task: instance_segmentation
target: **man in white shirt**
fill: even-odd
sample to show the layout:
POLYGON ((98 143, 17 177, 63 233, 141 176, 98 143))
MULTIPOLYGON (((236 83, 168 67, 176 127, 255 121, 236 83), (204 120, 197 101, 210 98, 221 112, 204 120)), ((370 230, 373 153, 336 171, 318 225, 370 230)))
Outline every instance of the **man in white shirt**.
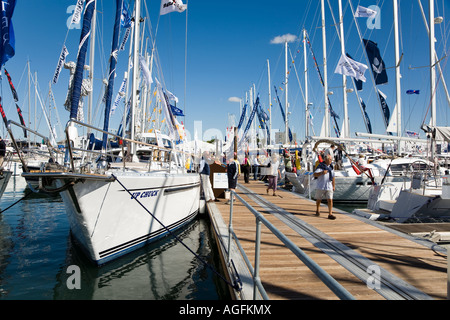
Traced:
POLYGON ((313 175, 317 178, 316 195, 316 216, 320 216, 320 204, 323 197, 326 197, 328 205, 328 219, 333 220, 337 218, 332 214, 333 202, 333 193, 335 189, 335 175, 332 165, 331 167, 332 160, 332 156, 328 154, 325 158, 324 162, 320 163, 315 171, 313 175))

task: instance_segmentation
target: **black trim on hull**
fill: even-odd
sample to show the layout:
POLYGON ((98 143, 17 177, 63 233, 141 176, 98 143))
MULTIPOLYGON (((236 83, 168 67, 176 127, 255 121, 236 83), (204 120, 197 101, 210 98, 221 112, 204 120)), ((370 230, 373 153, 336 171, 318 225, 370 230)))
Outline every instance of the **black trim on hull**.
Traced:
MULTIPOLYGON (((151 239, 160 236, 168 231, 162 227, 161 229, 140 237, 121 244, 103 251, 99 252, 99 258, 103 259, 120 251, 128 249, 131 247, 138 245, 151 239)), ((170 230, 176 229, 178 227, 186 223, 191 220, 197 215, 197 211, 196 211, 185 218, 167 227, 170 230)))

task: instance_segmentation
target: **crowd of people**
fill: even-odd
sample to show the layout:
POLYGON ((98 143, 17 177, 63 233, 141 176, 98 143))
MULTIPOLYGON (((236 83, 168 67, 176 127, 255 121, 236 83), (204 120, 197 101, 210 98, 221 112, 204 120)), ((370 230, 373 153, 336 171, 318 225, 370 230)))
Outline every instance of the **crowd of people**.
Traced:
MULTIPOLYGON (((223 155, 221 163, 226 166, 229 190, 235 191, 237 185, 237 181, 242 173, 245 183, 250 183, 251 176, 255 180, 262 180, 267 182, 266 194, 270 192, 273 196, 277 196, 277 190, 278 182, 281 176, 280 169, 283 164, 286 172, 298 172, 301 168, 301 159, 297 150, 293 154, 286 149, 279 153, 274 153, 262 156, 261 158, 259 154, 249 156, 246 152, 239 162, 236 152, 230 160, 223 155)), ((322 199, 327 201, 327 207, 328 219, 334 220, 336 217, 333 213, 333 193, 335 189, 335 169, 339 164, 339 153, 333 144, 332 146, 321 151, 315 166, 313 176, 316 181, 316 210, 315 215, 320 217, 320 207, 322 199)), ((212 160, 209 154, 205 153, 200 164, 200 171, 204 187, 205 201, 218 201, 214 196, 209 178, 210 172, 208 161, 212 160)))

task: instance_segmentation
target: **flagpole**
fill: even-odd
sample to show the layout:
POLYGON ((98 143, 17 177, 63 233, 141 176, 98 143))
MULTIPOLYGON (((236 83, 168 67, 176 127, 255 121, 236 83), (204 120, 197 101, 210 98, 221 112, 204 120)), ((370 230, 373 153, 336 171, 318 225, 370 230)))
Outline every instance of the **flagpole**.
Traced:
MULTIPOLYGON (((131 112, 130 131, 131 135, 130 139, 134 141, 135 131, 136 105, 137 103, 137 92, 139 88, 138 84, 139 68, 139 49, 140 23, 140 13, 141 1, 137 0, 135 2, 135 21, 134 28, 135 26, 134 38, 133 59, 132 82, 131 107, 130 105, 131 112)), ((135 144, 131 142, 131 149, 128 155, 134 155, 135 151, 135 144)))
MULTIPOLYGON (((395 59, 396 81, 396 91, 397 113, 397 135, 399 138, 402 134, 401 117, 401 81, 400 64, 399 41, 399 32, 398 9, 398 0, 393 0, 394 22, 394 27, 395 59)), ((399 140, 397 150, 398 154, 400 154, 400 149, 401 145, 399 140)))
POLYGON ((434 13, 434 0, 429 0, 429 14, 430 28, 429 39, 430 61, 430 82, 431 104, 431 116, 430 125, 434 128, 436 125, 436 110, 435 89, 436 71, 435 66, 436 62, 435 55, 435 36, 434 13))
MULTIPOLYGON (((344 114, 344 123, 343 138, 349 138, 350 136, 349 126, 348 119, 348 109, 347 86, 347 78, 345 74, 342 75, 343 88, 343 92, 344 114)), ((340 38, 342 55, 345 56, 346 54, 345 48, 344 33, 344 27, 342 7, 342 0, 339 0, 339 11, 340 23, 339 21, 340 27, 340 38)))
POLYGON ((288 130, 289 130, 288 123, 288 44, 286 40, 285 43, 285 143, 287 146, 289 141, 288 130))
POLYGON ((305 87, 305 141, 309 135, 310 137, 309 130, 309 104, 308 83, 307 62, 307 51, 306 47, 307 43, 306 42, 307 36, 306 29, 303 29, 303 33, 304 41, 303 39, 304 47, 304 67, 305 87))
POLYGON ((329 115, 328 92, 327 66, 326 40, 325 17, 325 9, 324 0, 321 0, 321 5, 322 25, 322 29, 323 51, 324 74, 324 97, 325 113, 324 115, 325 137, 330 137, 330 130, 329 115))
POLYGON ((270 70, 269 59, 267 59, 268 77, 268 90, 269 108, 269 143, 267 144, 271 145, 272 141, 271 137, 272 133, 272 122, 271 105, 272 107, 271 98, 271 87, 270 70))

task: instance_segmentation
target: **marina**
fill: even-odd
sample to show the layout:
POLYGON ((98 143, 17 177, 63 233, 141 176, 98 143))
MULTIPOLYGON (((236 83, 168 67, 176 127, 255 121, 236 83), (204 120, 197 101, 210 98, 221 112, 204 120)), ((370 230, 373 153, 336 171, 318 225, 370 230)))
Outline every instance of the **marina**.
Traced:
MULTIPOLYGON (((292 241, 344 287, 355 300, 408 300, 447 299, 447 250, 433 242, 408 234, 407 226, 390 225, 371 221, 338 209, 333 210, 337 218, 334 222, 327 219, 324 208, 320 217, 314 216, 316 203, 293 193, 279 190, 279 196, 266 195, 264 183, 251 181, 251 184, 239 184, 237 193, 257 210, 292 241), (378 272, 379 278, 374 278, 374 269, 378 272)), ((261 233, 260 264, 259 277, 270 299, 334 299, 338 298, 302 261, 285 247, 276 236, 263 227, 261 233)), ((233 214, 232 227, 251 263, 255 261, 255 239, 256 231, 255 216, 237 199, 233 205, 233 214)), ((217 236, 224 247, 221 252, 227 252, 230 206, 222 203, 207 204, 216 229, 217 236)), ((253 277, 248 271, 241 276, 245 290, 235 294, 245 300, 253 296, 253 277)), ((231 251, 234 264, 246 269, 240 253, 237 249, 231 251)), ((425 225, 416 224, 408 227, 417 229, 434 228, 425 225)))
MULTIPOLYGON (((332 300, 450 300, 450 99, 447 84, 448 23, 445 16, 450 8, 447 0, 387 1, 372 3, 350 0, 289 0, 281 5, 273 1, 226 3, 178 0, 77 0, 28 2, 4 0, 1 7, 0 80, 0 242, 0 300, 211 300, 244 304, 250 301, 258 312, 271 310, 265 301, 332 300)), ((187 315, 206 312, 208 318, 219 310, 186 303, 178 312, 187 315)))

